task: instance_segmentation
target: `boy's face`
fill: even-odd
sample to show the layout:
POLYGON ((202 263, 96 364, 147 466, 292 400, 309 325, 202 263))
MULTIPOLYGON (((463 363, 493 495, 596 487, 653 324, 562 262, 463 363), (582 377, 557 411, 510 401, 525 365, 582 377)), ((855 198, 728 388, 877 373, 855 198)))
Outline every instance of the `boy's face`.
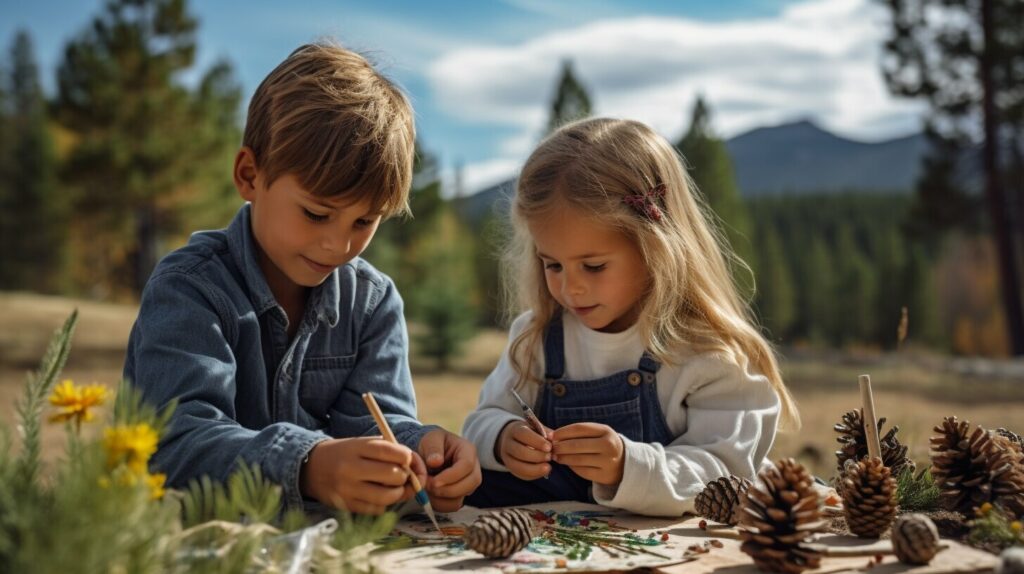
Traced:
POLYGON ((294 286, 313 287, 322 283, 334 269, 347 263, 357 256, 367 247, 381 220, 381 213, 371 213, 370 200, 364 200, 353 203, 314 196, 303 189, 294 176, 286 174, 267 186, 262 174, 257 172, 249 185, 239 185, 240 195, 251 203, 251 224, 253 234, 262 251, 261 267, 275 296, 280 297, 279 288, 289 289, 294 286))
POLYGON ((530 222, 529 227, 544 273, 548 290, 554 299, 564 308, 577 316, 582 323, 591 329, 608 332, 621 332, 635 323, 649 280, 649 274, 639 250, 627 236, 619 231, 597 223, 576 213, 572 208, 562 206, 541 220, 530 222))

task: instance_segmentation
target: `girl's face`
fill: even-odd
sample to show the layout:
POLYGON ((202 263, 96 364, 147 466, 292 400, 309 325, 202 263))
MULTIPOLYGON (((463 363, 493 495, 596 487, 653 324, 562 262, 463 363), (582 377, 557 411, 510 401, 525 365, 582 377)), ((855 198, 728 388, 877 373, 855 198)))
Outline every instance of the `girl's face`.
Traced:
POLYGON ((577 316, 583 324, 592 329, 607 332, 620 332, 635 324, 650 278, 640 251, 631 239, 617 229, 599 224, 570 207, 562 206, 546 217, 530 222, 529 228, 542 264, 548 290, 560 305, 577 316))

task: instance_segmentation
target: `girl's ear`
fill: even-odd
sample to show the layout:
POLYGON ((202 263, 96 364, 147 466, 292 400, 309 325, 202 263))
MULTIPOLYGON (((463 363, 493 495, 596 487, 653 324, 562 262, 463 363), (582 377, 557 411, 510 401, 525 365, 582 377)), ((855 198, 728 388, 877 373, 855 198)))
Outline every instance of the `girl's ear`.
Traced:
POLYGON ((256 196, 258 171, 256 163, 255 155, 251 148, 244 146, 238 152, 235 159, 233 174, 234 183, 239 194, 243 199, 250 202, 254 200, 256 196))

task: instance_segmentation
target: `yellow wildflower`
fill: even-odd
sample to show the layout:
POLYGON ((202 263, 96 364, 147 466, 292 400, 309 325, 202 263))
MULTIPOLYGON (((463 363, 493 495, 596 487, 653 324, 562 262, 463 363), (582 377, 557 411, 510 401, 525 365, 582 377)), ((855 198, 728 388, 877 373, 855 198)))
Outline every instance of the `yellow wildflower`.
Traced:
POLYGON ((158 500, 164 496, 165 492, 166 475, 161 473, 146 476, 146 481, 150 489, 151 495, 151 499, 158 500))
POLYGON ((107 456, 108 468, 112 469, 124 463, 132 472, 143 476, 147 471, 147 464, 150 457, 157 450, 158 436, 155 430, 146 423, 132 425, 120 425, 105 429, 104 446, 107 456))
POLYGON ((49 402, 60 409, 58 413, 51 416, 49 420, 55 422, 74 421, 77 427, 83 422, 89 422, 95 417, 91 409, 100 405, 104 402, 107 396, 107 389, 104 385, 96 384, 77 386, 70 379, 66 379, 57 386, 49 398, 49 402))
POLYGON ((987 502, 986 502, 981 505, 979 512, 982 516, 986 515, 991 511, 993 507, 991 503, 987 502))
POLYGON ((1010 525, 1010 529, 1016 534, 1020 534, 1022 531, 1022 523, 1019 521, 1013 521, 1010 525))

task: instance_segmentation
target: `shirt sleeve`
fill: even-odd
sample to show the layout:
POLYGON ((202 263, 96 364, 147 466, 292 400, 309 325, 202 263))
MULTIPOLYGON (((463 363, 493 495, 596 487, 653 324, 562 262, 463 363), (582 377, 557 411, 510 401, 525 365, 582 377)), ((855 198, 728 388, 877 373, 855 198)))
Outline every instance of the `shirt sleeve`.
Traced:
MULTIPOLYGON (((494 450, 495 444, 502 429, 511 421, 524 420, 521 408, 515 400, 510 391, 515 385, 519 378, 513 367, 509 354, 511 344, 529 322, 529 312, 517 318, 510 329, 509 340, 498 364, 486 379, 481 389, 476 409, 468 415, 463 425, 462 436, 471 442, 476 446, 481 468, 506 472, 509 470, 495 457, 494 450)), ((536 385, 531 384, 518 391, 527 404, 535 404, 537 393, 536 385)))
POLYGON ((239 461, 258 465, 268 479, 282 486, 286 502, 292 507, 302 507, 299 476, 301 462, 314 445, 328 438, 325 434, 287 423, 276 423, 256 431, 238 424, 235 410, 236 382, 236 361, 230 342, 233 324, 227 316, 228 303, 217 290, 183 273, 167 272, 153 278, 144 291, 138 319, 133 329, 125 376, 141 391, 143 400, 161 409, 177 399, 177 404, 168 427, 152 460, 153 467, 168 474, 168 484, 179 488, 187 486, 189 481, 208 475, 215 481, 225 481, 239 461))
POLYGON ((731 474, 752 479, 760 469, 774 441, 782 403, 766 377, 749 373, 739 366, 714 355, 706 354, 693 357, 683 367, 678 385, 691 391, 670 408, 686 409, 687 430, 666 447, 656 443, 639 443, 623 438, 625 454, 623 479, 617 487, 594 486, 594 496, 598 503, 646 515, 677 516, 693 511, 693 499, 709 481, 731 474))
POLYGON ((403 312, 403 302, 393 282, 386 278, 376 304, 369 307, 360 336, 355 366, 349 375, 344 388, 332 407, 330 417, 330 434, 336 437, 364 436, 382 434, 362 399, 362 393, 371 392, 395 436, 400 443, 416 451, 424 434, 441 427, 434 425, 422 425, 417 419, 416 401, 408 361, 408 337, 403 312))

